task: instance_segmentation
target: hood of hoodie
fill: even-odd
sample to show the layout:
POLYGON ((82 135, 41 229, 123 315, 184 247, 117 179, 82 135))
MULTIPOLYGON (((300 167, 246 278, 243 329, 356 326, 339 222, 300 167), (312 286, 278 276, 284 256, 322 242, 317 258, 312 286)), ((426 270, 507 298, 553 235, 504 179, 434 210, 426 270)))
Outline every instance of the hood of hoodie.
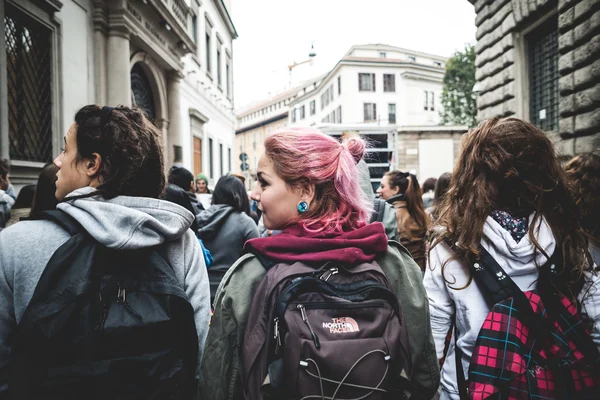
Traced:
POLYGON ((83 195, 92 193, 95 189, 91 187, 84 187, 73 192, 67 197, 67 201, 59 203, 57 208, 67 213, 79 222, 83 227, 95 240, 109 248, 129 250, 159 245, 165 242, 175 240, 183 236, 190 227, 193 220, 193 214, 176 204, 163 200, 141 197, 119 196, 109 200, 104 199, 100 196, 96 196, 68 201, 68 197, 83 195))
POLYGON ((228 205, 220 204, 216 205, 213 205, 206 210, 200 212, 197 217, 198 233, 200 238, 210 238, 216 235, 229 216, 231 214, 235 212, 234 208, 228 205))
POLYGON ((265 261, 292 263, 298 261, 308 263, 340 262, 346 264, 358 264, 372 261, 380 254, 387 251, 388 241, 383 224, 378 221, 349 232, 345 232, 338 235, 330 235, 326 236, 306 230, 301 224, 292 225, 277 235, 270 237, 252 239, 246 242, 244 251, 254 253, 265 261))
MULTIPOLYGON (((493 249, 494 257, 500 257, 505 259, 510 267, 514 271, 511 275, 522 275, 531 273, 532 270, 544 264, 547 260, 541 252, 536 250, 534 243, 529 234, 527 234, 518 242, 511 236, 510 232, 505 229, 495 220, 491 216, 486 219, 483 229, 483 239, 486 249, 493 249)), ((543 217, 538 222, 533 232, 536 239, 543 250, 551 257, 556 247, 556 241, 550 227, 543 217)), ((529 226, 531 226, 533 219, 533 213, 529 218, 529 226)))

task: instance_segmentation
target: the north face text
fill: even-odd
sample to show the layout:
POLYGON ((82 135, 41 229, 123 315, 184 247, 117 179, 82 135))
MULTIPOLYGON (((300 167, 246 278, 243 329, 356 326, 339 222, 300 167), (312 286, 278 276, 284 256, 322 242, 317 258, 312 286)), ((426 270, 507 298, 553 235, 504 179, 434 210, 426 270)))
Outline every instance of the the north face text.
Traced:
POLYGON ((326 328, 330 330, 330 333, 339 333, 358 332, 359 328, 358 324, 353 318, 347 317, 343 317, 339 318, 332 318, 332 322, 323 322, 323 328, 326 328))

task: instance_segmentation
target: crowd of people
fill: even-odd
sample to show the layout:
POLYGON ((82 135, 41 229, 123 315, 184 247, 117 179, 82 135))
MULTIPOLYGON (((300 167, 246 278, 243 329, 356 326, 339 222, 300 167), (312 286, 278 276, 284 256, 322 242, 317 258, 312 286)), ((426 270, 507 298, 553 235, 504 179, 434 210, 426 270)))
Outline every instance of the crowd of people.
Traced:
POLYGON ((389 398, 440 399, 600 398, 600 281, 596 267, 600 262, 600 151, 580 154, 569 161, 559 157, 547 135, 534 125, 515 118, 485 120, 465 134, 462 151, 453 171, 425 180, 421 188, 415 173, 392 170, 384 175, 375 197, 364 172, 365 141, 353 134, 340 141, 315 129, 285 129, 268 136, 258 163, 256 187, 248 195, 242 176, 227 174, 210 191, 207 177, 173 165, 166 175, 160 133, 144 113, 136 108, 87 106, 78 111, 65 137, 63 152, 41 171, 37 184, 22 187, 16 197, 7 161, 0 162, 0 249, 0 398, 247 399, 384 399, 389 398))

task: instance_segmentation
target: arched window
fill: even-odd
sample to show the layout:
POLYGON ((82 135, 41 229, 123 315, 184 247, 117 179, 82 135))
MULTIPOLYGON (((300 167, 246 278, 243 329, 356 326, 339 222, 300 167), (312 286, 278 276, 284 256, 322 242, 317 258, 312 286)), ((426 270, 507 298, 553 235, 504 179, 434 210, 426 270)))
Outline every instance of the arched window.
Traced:
POLYGON ((131 71, 132 104, 144 110, 153 121, 156 116, 156 111, 153 91, 146 73, 140 63, 136 63, 133 67, 131 71))

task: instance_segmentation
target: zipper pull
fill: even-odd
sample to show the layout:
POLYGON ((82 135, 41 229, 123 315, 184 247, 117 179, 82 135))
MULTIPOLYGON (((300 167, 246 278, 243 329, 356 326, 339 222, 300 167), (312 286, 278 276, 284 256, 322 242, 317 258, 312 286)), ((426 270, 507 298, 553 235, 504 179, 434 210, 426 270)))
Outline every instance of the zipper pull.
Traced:
POLYGON ((328 278, 329 280, 331 276, 336 274, 339 272, 337 267, 333 267, 323 273, 320 278, 321 280, 328 281, 328 278))
POLYGON ((320 342, 317 335, 316 334, 313 330, 309 323, 305 309, 304 305, 300 304, 298 304, 296 308, 300 310, 301 314, 303 320, 307 326, 310 332, 316 348, 320 350, 320 342))
POLYGON ((281 338, 279 330, 279 319, 277 316, 274 320, 275 325, 274 330, 274 340, 276 340, 275 355, 279 355, 279 350, 281 346, 281 338))

